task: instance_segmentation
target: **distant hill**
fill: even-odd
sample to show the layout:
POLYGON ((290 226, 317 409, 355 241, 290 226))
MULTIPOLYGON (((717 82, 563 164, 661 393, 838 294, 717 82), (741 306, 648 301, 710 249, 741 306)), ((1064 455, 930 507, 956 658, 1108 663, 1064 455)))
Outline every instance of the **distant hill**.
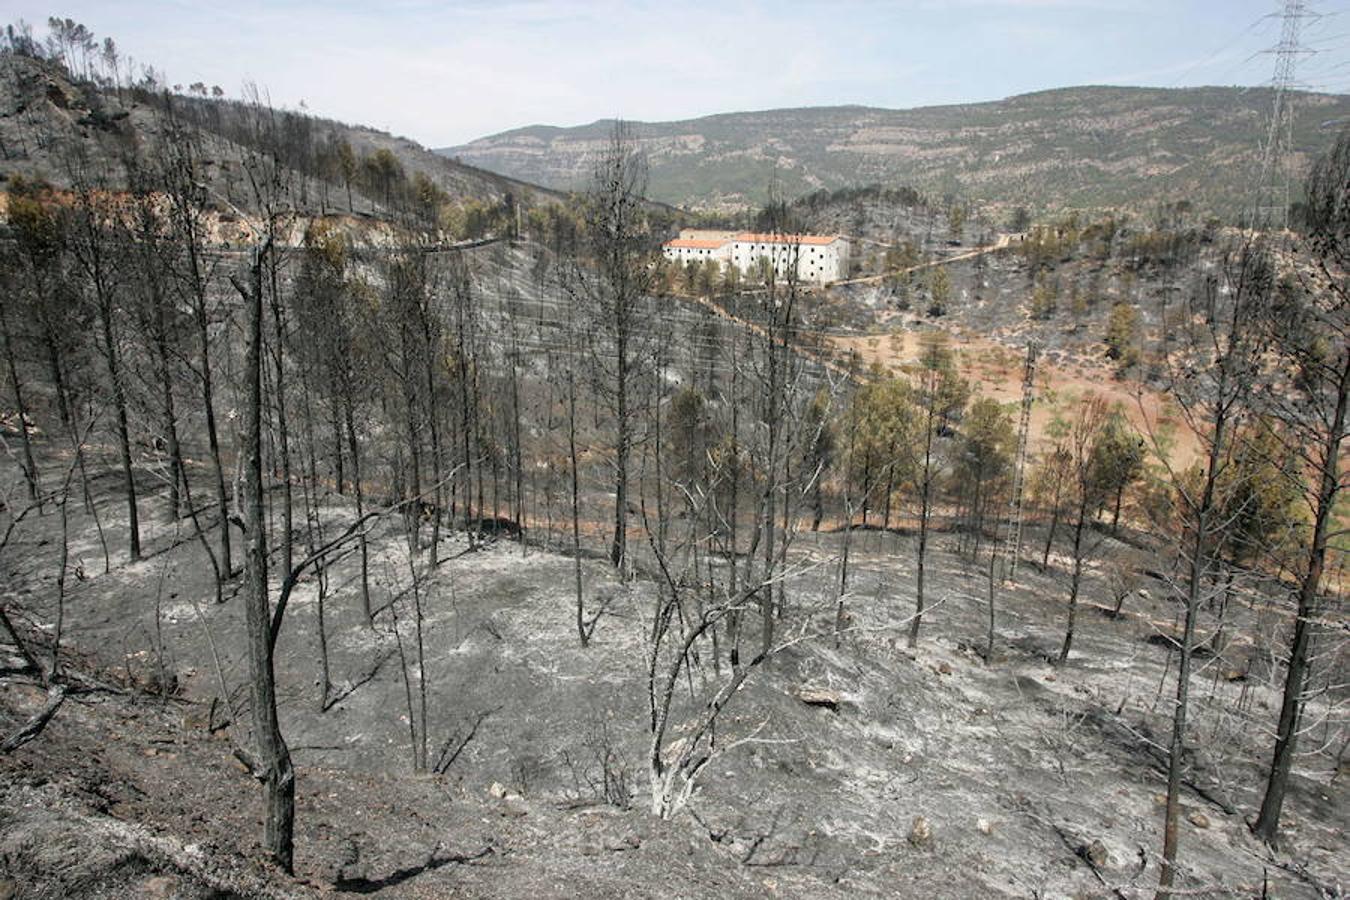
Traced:
MULTIPOLYGON (((633 124, 650 157, 652 198, 691 208, 734 208, 760 204, 772 178, 789 197, 816 190, 876 183, 888 186, 913 186, 933 194, 956 193, 972 200, 1037 208, 1148 207, 1157 201, 1187 198, 1198 208, 1230 217, 1243 207, 1272 100, 1269 90, 1213 87, 1176 89, 1117 87, 1076 87, 1028 94, 994 102, 895 110, 854 106, 789 109, 724 114, 677 122, 633 124)), ((589 159, 603 144, 612 123, 604 120, 572 128, 530 126, 438 151, 459 161, 554 188, 569 189, 585 183, 589 159)), ((1339 125, 1350 123, 1350 95, 1298 94, 1294 139, 1298 167, 1329 145, 1339 125)))

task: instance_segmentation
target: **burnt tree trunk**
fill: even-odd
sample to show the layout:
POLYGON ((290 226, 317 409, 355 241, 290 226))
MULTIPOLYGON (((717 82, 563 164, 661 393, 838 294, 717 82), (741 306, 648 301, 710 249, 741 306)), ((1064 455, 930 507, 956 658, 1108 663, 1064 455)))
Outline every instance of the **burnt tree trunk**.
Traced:
POLYGON ((124 387, 119 354, 113 329, 112 314, 113 299, 105 285, 100 285, 102 277, 100 272, 94 276, 98 302, 101 333, 114 403, 117 436, 128 509, 129 556, 132 561, 141 559, 141 549, 137 497, 132 460, 129 430, 126 391, 124 387))
POLYGON ((28 414, 14 352, 12 338, 4 305, 0 302, 0 341, 3 341, 3 348, 19 421, 20 442, 23 454, 24 474, 30 501, 38 503, 40 495, 40 479, 31 448, 31 442, 28 430, 28 414))
POLYGON ((1281 706, 1274 752, 1260 811, 1252 832, 1272 846, 1277 843, 1279 820, 1293 763, 1310 673, 1310 652, 1313 622, 1318 610, 1318 597, 1324 572, 1340 486, 1339 461, 1346 428, 1347 396, 1350 391, 1350 356, 1346 357, 1340 376, 1337 401, 1331 426, 1326 435, 1308 566, 1301 581, 1298 596, 1298 612, 1281 706))
POLYGON ((261 358, 263 307, 262 288, 262 255, 267 249, 256 253, 251 268, 251 283, 247 288, 235 283, 247 305, 247 346, 245 362, 243 456, 246 544, 244 594, 254 742, 257 756, 255 774, 262 780, 264 791, 264 848, 287 874, 293 871, 293 843, 295 779, 289 751, 280 729, 277 714, 268 582, 266 524, 262 478, 262 397, 261 358))
POLYGON ((1075 631, 1076 617, 1084 563, 1083 538, 1087 521, 1087 497, 1086 492, 1079 503, 1074 527, 1073 550, 1073 565, 1071 577, 1069 602, 1065 636, 1058 659, 1059 664, 1065 663, 1068 659, 1075 631))

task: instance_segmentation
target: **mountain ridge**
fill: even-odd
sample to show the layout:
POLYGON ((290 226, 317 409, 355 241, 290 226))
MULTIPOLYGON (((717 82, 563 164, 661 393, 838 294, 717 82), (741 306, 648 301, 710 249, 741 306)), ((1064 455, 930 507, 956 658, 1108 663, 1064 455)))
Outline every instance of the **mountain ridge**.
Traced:
MULTIPOLYGON (((650 158, 652 199, 696 209, 750 208, 762 202, 771 178, 787 196, 872 183, 909 187, 995 205, 1025 205, 1039 209, 1142 206, 1183 198, 1212 213, 1231 218, 1243 208, 1243 190, 1255 165, 1272 98, 1269 88, 1209 87, 1167 88, 1093 85, 1048 89, 995 100, 900 109, 858 105, 783 108, 722 113, 665 122, 629 122, 650 158)), ((436 151, 475 166, 565 191, 584 185, 588 159, 613 126, 613 118, 573 126, 529 125, 436 151)), ((1350 96, 1299 92, 1295 111, 1293 168, 1296 176, 1333 137, 1329 124, 1350 121, 1350 96)))

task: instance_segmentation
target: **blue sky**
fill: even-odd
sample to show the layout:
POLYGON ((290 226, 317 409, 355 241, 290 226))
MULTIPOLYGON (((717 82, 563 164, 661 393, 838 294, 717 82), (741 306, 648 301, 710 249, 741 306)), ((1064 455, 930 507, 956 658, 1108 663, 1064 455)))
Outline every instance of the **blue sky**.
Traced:
MULTIPOLYGON (((558 0, 388 0, 64 0, 59 9, 33 0, 0 0, 4 22, 22 18, 37 26, 56 10, 117 41, 125 53, 164 72, 170 83, 216 83, 235 96, 248 81, 264 87, 279 106, 305 105, 318 114, 386 129, 436 147, 528 124, 574 125, 613 115, 641 121, 675 119, 736 110, 851 103, 895 107, 996 99, 1033 90, 1083 84, 1185 85, 1262 83, 1270 78, 1274 58, 1260 52, 1278 40, 1277 0, 892 0, 665 2, 558 0)), ((1301 60, 1300 79, 1315 90, 1350 91, 1350 0, 1312 0, 1322 19, 1307 23, 1306 39, 1318 53, 1301 60)))

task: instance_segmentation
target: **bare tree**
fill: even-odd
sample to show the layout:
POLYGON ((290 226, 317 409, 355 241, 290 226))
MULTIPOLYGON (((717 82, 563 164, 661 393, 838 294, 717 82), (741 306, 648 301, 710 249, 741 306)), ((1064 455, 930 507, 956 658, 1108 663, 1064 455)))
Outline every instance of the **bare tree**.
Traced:
MULTIPOLYGON (((358 518, 366 512, 366 489, 362 466, 365 456, 358 435, 357 419, 369 396, 369 371, 374 367, 359 336, 371 327, 361 285, 353 279, 353 251, 340 232, 315 224, 307 230, 292 302, 298 334, 303 335, 296 349, 314 393, 326 396, 332 419, 334 468, 339 494, 351 484, 358 518), (345 456, 350 468, 350 479, 344 478, 342 461, 345 456)), ((363 534, 359 537, 360 585, 363 615, 368 626, 372 619, 368 542, 363 534)))
POLYGON ((169 516, 176 520, 183 511, 183 491, 186 475, 179 431, 177 407, 174 390, 178 349, 175 338, 177 309, 167 278, 168 267, 162 237, 164 229, 153 174, 129 162, 128 167, 133 173, 133 205, 130 224, 132 265, 138 296, 132 306, 137 329, 144 337, 153 372, 154 392, 159 394, 164 444, 168 457, 169 516))
POLYGON ((925 607, 925 578, 930 526, 940 474, 945 463, 945 454, 940 439, 954 417, 958 417, 965 406, 969 391, 968 385, 956 372, 949 347, 937 335, 925 335, 915 389, 915 401, 917 408, 918 439, 912 452, 918 485, 919 531, 916 554, 916 612, 911 621, 907 643, 910 648, 916 647, 925 607))
POLYGON ((295 775, 286 741, 281 733, 277 713, 273 657, 272 616, 269 603, 267 538, 264 502, 262 452, 262 354, 264 306, 264 257, 272 249, 265 243, 254 252, 247 286, 236 279, 234 284, 246 306, 246 346, 244 380, 244 409, 241 445, 244 458, 242 499, 244 503, 246 544, 244 593, 254 741, 257 757, 252 767, 264 786, 264 848, 287 874, 292 871, 295 800, 295 775))
MULTIPOLYGON (((422 470, 429 459, 434 499, 429 509, 432 530, 429 554, 432 567, 437 563, 443 507, 441 470, 444 464, 442 452, 440 395, 441 327, 439 318, 432 305, 435 291, 433 263, 421 242, 426 237, 409 233, 405 246, 389 259, 386 270, 388 301, 385 308, 390 319, 386 359, 399 387, 399 401, 402 408, 409 461, 407 484, 409 497, 422 495, 422 470), (429 437, 429 446, 422 445, 429 437)), ((420 548, 419 517, 414 517, 412 539, 414 548, 420 548)))
POLYGON ((576 371, 579 355, 574 306, 568 302, 566 322, 566 383, 567 429, 570 498, 570 517, 575 597, 576 625, 580 642, 583 647, 587 646, 592 632, 586 623, 581 553, 580 522, 580 499, 577 433, 577 384, 576 371))
POLYGON ((163 99, 160 118, 161 140, 156 146, 160 184, 167 202, 169 236, 177 254, 171 271, 190 305, 196 340, 194 373, 199 387, 209 451, 213 468, 217 521, 220 532, 220 565, 222 577, 228 579, 234 575, 229 522, 229 497, 226 486, 225 467, 218 430, 211 333, 213 312, 210 296, 211 268, 206 250, 209 232, 206 179, 200 157, 199 136, 177 113, 176 101, 167 94, 163 99))
POLYGON ((614 512, 609 554, 612 564, 620 566, 627 552, 629 470, 638 410, 630 393, 643 343, 641 311, 653 275, 648 259, 652 239, 644 208, 647 173, 646 161, 626 123, 615 122, 606 147, 595 164, 591 188, 586 198, 587 250, 597 268, 597 277, 572 277, 568 283, 583 294, 596 315, 596 325, 607 346, 591 346, 601 377, 600 390, 610 404, 613 421, 614 512))
POLYGON ((1319 616, 1329 550, 1335 530, 1336 508, 1345 484, 1340 464, 1347 427, 1347 401, 1350 396, 1350 130, 1343 131, 1333 148, 1315 164, 1307 186, 1309 245, 1315 265, 1302 299, 1273 315, 1276 346, 1293 375, 1295 391, 1272 391, 1269 399, 1286 427, 1286 450, 1311 477, 1303 495, 1312 517, 1312 531, 1307 544, 1297 595, 1298 606, 1272 760, 1254 833, 1273 846, 1278 840, 1279 821, 1308 698, 1313 632, 1319 616))
POLYGON ((73 148, 66 159, 68 173, 75 186, 75 202, 69 210, 70 225, 65 229, 72 257, 92 296, 99 325, 100 349, 107 371, 128 514, 128 550, 131 561, 139 560, 141 556, 139 513, 132 455, 128 411, 129 401, 117 323, 123 307, 122 289, 124 280, 126 212, 119 201, 107 189, 103 172, 94 169, 81 148, 73 148))
POLYGON ((1168 746, 1167 796, 1164 817, 1164 842, 1157 900, 1171 896, 1179 847, 1178 828, 1193 650, 1196 645, 1196 625, 1208 584, 1212 584, 1218 551, 1232 518, 1225 514, 1219 491, 1232 460, 1236 434, 1250 413, 1252 388, 1259 378, 1267 341, 1259 318, 1270 297, 1273 269, 1267 248, 1251 240, 1226 253, 1223 262, 1224 292, 1213 279, 1188 310, 1189 327, 1171 364, 1169 383, 1187 425, 1200 441, 1204 454, 1194 466, 1180 471, 1169 461, 1157 430, 1149 429, 1154 452, 1163 462, 1172 498, 1172 524, 1179 529, 1177 548, 1183 567, 1182 577, 1172 582, 1172 592, 1183 610, 1183 629, 1177 646, 1178 666, 1171 737, 1168 746))
POLYGON ((23 382, 20 375, 12 330, 9 321, 9 309, 13 292, 6 290, 6 296, 0 300, 0 342, 14 399, 20 443, 23 455, 21 465, 30 501, 37 503, 41 492, 41 478, 35 462, 29 431, 31 419, 23 391, 23 382))
POLYGON ((478 431, 479 404, 477 358, 479 322, 474 287, 467 264, 461 257, 454 257, 450 273, 455 370, 454 374, 458 393, 460 469, 461 473, 463 520, 471 545, 475 542, 483 512, 481 498, 475 515, 473 499, 474 474, 479 471, 477 450, 473 441, 478 431))
MULTIPOLYGON (((86 342, 80 337, 88 332, 87 309, 78 290, 80 279, 71 269, 68 230, 70 217, 48 187, 16 179, 10 188, 8 216, 14 239, 15 291, 8 300, 21 304, 19 315, 7 319, 8 340, 16 400, 25 413, 30 411, 19 388, 15 336, 23 336, 22 321, 29 321, 36 330, 34 342, 40 350, 55 401, 61 427, 80 472, 85 508, 92 516, 103 547, 106 571, 111 564, 98 511, 92 500, 83 442, 78 438, 81 430, 79 395, 82 391, 93 393, 93 386, 83 384, 71 374, 88 371, 86 342)), ((27 429, 21 433, 21 442, 31 451, 27 429)), ((30 469, 35 478, 40 476, 35 468, 30 469)))
POLYGON ((1069 482, 1072 458, 1067 442, 1061 435, 1041 460, 1032 479, 1032 495, 1043 507, 1048 505, 1050 515, 1041 562, 1041 570, 1047 569, 1057 529, 1064 512, 1065 488, 1069 482))
POLYGON ((292 455, 290 449, 291 433, 287 400, 288 372, 286 361, 288 338, 287 315, 279 284, 283 240, 294 214, 291 192, 291 170, 282 163, 284 140, 281 121, 267 98, 251 85, 246 92, 244 127, 248 136, 243 162, 251 193, 250 200, 260 219, 262 237, 271 250, 261 258, 265 267, 263 285, 266 291, 272 322, 271 334, 265 348, 272 364, 266 375, 272 386, 272 403, 270 411, 275 417, 275 466, 279 464, 282 522, 280 547, 284 571, 292 568, 294 552, 294 517, 292 455))
POLYGON ((796 350, 804 290, 800 270, 802 240, 788 205, 777 197, 776 186, 770 185, 770 201, 758 218, 763 229, 763 254, 754 260, 763 289, 755 294, 755 322, 747 327, 747 368, 755 417, 751 423, 749 447, 759 482, 756 516, 749 549, 746 580, 768 586, 757 594, 761 607, 760 654, 774 647, 774 620, 785 614, 785 585, 774 574, 786 567, 789 548, 795 534, 795 515, 805 498, 801 488, 810 483, 794 472, 797 440, 803 435, 800 423, 806 373, 802 358, 796 350), (757 576, 754 569, 755 554, 762 550, 762 568, 757 576))
POLYGON ((989 518, 1009 486, 1016 440, 1010 415, 998 402, 990 398, 976 397, 963 419, 954 456, 952 478, 953 494, 963 508, 962 540, 973 560, 978 558, 989 518))
POLYGON ((1068 660, 1075 631, 1076 618, 1084 565, 1089 552, 1085 537, 1100 496, 1098 462, 1103 430, 1109 414, 1107 404, 1101 397, 1093 395, 1084 399, 1069 435, 1074 518, 1072 550, 1073 563, 1070 584, 1070 592, 1065 633, 1058 660, 1061 665, 1068 660))
POLYGON ((786 633, 762 647, 719 677, 703 672, 698 681, 708 687, 686 704, 676 701, 682 682, 693 683, 694 672, 702 666, 699 648, 728 617, 764 604, 755 597, 772 596, 776 585, 804 574, 810 566, 781 566, 767 570, 768 580, 746 578, 733 589, 731 580, 722 583, 701 602, 689 594, 695 557, 676 546, 663 551, 648 528, 649 542, 662 576, 655 586, 658 596, 647 649, 647 688, 649 736, 647 754, 651 814, 666 820, 685 808, 703 771, 719 755, 743 743, 757 741, 759 728, 730 742, 718 735, 718 723, 725 709, 755 671, 775 655, 813 636, 813 617, 831 604, 827 597, 817 610, 806 604, 787 624, 786 633))

